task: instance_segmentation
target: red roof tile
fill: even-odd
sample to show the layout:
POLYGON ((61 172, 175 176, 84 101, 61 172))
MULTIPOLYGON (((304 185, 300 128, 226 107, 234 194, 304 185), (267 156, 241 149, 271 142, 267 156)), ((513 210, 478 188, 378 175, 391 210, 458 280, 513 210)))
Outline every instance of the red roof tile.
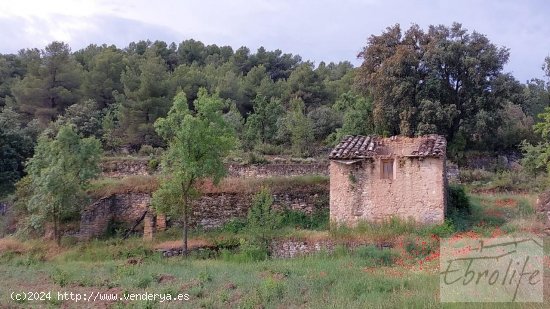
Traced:
MULTIPOLYGON (((370 158, 380 155, 392 155, 385 152, 387 149, 384 144, 395 142, 399 137, 382 138, 377 136, 355 136, 347 135, 331 152, 328 159, 337 160, 348 160, 370 158)), ((411 153, 405 155, 412 157, 444 157, 446 154, 446 141, 444 137, 439 135, 429 135, 413 138, 414 143, 415 141, 414 149, 411 153)))

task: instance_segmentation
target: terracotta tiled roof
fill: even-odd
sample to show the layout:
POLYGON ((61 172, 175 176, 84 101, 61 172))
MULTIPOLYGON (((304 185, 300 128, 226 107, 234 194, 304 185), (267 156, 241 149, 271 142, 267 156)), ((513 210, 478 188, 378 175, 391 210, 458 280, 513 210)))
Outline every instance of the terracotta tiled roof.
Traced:
MULTIPOLYGON (((391 153, 387 153, 389 147, 384 147, 386 143, 391 143, 397 140, 399 137, 382 138, 377 136, 355 136, 347 135, 331 152, 328 159, 339 160, 349 160, 371 158, 380 155, 391 155, 391 153)), ((439 135, 429 135, 418 137, 413 139, 418 145, 414 145, 414 150, 409 154, 405 154, 406 156, 417 157, 441 157, 446 155, 446 141, 444 137, 439 135)))

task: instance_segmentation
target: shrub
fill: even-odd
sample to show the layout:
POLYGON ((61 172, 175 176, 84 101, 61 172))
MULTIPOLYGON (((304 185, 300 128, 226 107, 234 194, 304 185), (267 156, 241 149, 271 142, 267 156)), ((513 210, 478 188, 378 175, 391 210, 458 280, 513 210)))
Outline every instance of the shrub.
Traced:
POLYGON ((528 201, 524 199, 520 199, 517 206, 518 208, 518 213, 522 216, 527 216, 531 215, 535 213, 535 209, 533 207, 528 201))
POLYGON ((155 148, 150 145, 145 145, 147 144, 143 145, 142 145, 138 152, 139 155, 142 156, 152 156, 155 152, 155 148))
POLYGON ((355 254, 359 257, 365 260, 366 266, 389 266, 393 265, 399 256, 397 253, 389 249, 381 249, 373 245, 366 246, 362 246, 356 249, 355 254))
POLYGON ((268 248, 262 245, 258 245, 258 244, 241 239, 239 249, 236 253, 226 249, 222 249, 220 255, 223 260, 244 263, 260 261, 264 260, 268 258, 268 248))
POLYGON ((247 155, 245 162, 247 164, 267 164, 268 162, 266 158, 262 155, 255 152, 248 152, 247 155))
POLYGON ((266 155, 279 155, 284 153, 284 149, 283 146, 264 143, 260 143, 262 144, 257 144, 254 148, 254 150, 261 154, 266 155))
POLYGON ((282 217, 272 206, 273 202, 273 196, 266 188, 262 188, 259 193, 255 196, 251 207, 249 210, 247 220, 248 220, 247 227, 254 243, 267 250, 270 238, 273 236, 273 233, 280 225, 282 217))
POLYGON ((148 171, 151 173, 157 170, 160 163, 161 162, 157 159, 153 158, 148 161, 147 166, 148 171))
POLYGON ((426 241, 422 240, 420 244, 419 244, 417 240, 414 240, 409 238, 405 242, 405 249, 408 253, 417 258, 424 258, 434 252, 435 252, 437 245, 436 243, 430 241, 426 241))
POLYGON ((492 172, 481 169, 472 169, 474 170, 466 169, 461 169, 459 175, 459 179, 461 183, 485 182, 487 182, 491 180, 494 175, 492 172))
POLYGON ((469 199, 463 187, 459 185, 449 185, 447 191, 447 213, 450 214, 454 212, 459 212, 465 214, 471 214, 471 210, 470 203, 469 199))
POLYGON ((68 273, 60 269, 55 269, 53 274, 50 277, 54 283, 60 286, 61 287, 65 287, 69 282, 69 277, 68 273))
POLYGON ((327 229, 329 224, 329 214, 328 209, 319 209, 309 215, 301 211, 286 209, 282 215, 282 221, 285 226, 296 227, 304 229, 327 229))
POLYGON ((432 226, 428 228, 427 232, 432 235, 436 235, 440 237, 447 237, 454 233, 456 229, 452 221, 448 220, 446 220, 443 224, 432 226))
POLYGON ((243 219, 237 218, 232 218, 227 222, 223 225, 222 230, 228 232, 236 234, 237 233, 245 229, 247 225, 247 221, 243 219))

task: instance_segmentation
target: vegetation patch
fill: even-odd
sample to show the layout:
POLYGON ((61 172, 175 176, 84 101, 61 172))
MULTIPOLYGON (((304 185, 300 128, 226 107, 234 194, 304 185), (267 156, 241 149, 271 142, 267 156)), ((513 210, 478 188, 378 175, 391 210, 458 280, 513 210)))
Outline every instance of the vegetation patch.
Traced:
POLYGON ((157 177, 148 175, 132 175, 120 179, 110 178, 104 178, 93 181, 88 192, 93 198, 97 198, 108 197, 116 194, 137 193, 153 193, 158 187, 158 181, 157 177))

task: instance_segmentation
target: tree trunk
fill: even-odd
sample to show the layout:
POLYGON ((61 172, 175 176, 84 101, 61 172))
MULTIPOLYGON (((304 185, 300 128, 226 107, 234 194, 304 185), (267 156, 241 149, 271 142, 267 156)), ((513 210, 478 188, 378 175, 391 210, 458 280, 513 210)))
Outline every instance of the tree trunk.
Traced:
POLYGON ((60 246, 61 238, 60 232, 59 231, 59 227, 58 218, 55 214, 53 219, 54 223, 54 238, 56 242, 57 245, 60 246))
POLYGON ((188 255, 188 241, 187 243, 188 237, 188 224, 189 226, 188 217, 188 208, 189 208, 187 195, 185 195, 184 198, 183 222, 184 227, 183 228, 183 254, 186 258, 188 255))

